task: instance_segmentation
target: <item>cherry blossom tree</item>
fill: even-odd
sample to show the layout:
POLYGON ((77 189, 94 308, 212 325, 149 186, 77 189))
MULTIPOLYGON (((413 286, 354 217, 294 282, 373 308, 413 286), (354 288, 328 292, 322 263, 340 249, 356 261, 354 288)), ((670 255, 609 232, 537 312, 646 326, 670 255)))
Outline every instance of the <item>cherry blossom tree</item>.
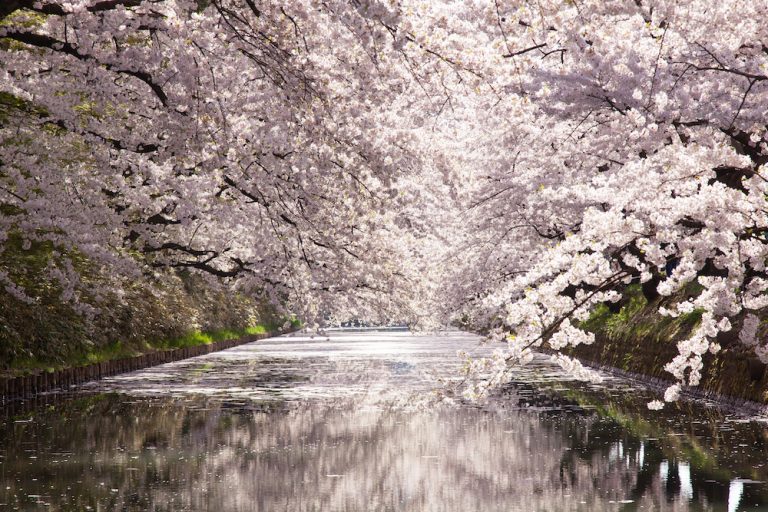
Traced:
MULTIPOLYGON (((0 221, 0 241, 19 233, 27 242, 52 241, 63 256, 50 265, 51 274, 62 282, 65 300, 78 300, 77 275, 66 255, 81 254, 125 279, 149 268, 190 268, 229 281, 238 289, 265 294, 312 319, 342 311, 346 314, 383 318, 409 314, 400 291, 416 278, 392 267, 404 250, 399 234, 406 197, 399 197, 396 181, 415 169, 417 158, 408 148, 409 130, 397 119, 413 86, 403 79, 405 68, 388 64, 400 44, 392 32, 399 14, 375 3, 368 6, 336 2, 286 6, 240 1, 127 1, 6 2, 0 12, 3 60, 0 69, 3 108, 0 185, 6 212, 0 221)), ((26 293, 4 274, 5 287, 23 298, 26 293)))
MULTIPOLYGON (((497 48, 496 55, 476 63, 498 98, 480 113, 469 107, 474 131, 467 137, 482 154, 468 174, 476 184, 466 201, 466 212, 473 220, 458 250, 467 266, 459 266, 454 295, 482 323, 496 323, 495 336, 509 343, 509 350, 497 356, 502 373, 508 363, 526 359, 530 350, 541 345, 554 349, 590 342, 595 338, 577 327, 598 303, 618 301, 626 284, 640 281, 647 296, 673 295, 693 282, 701 288, 693 296, 659 312, 670 315, 700 310, 703 318, 691 337, 678 343, 679 354, 666 368, 678 382, 664 397, 673 401, 682 385, 696 385, 700 381, 703 354, 719 351, 718 334, 738 327, 744 317, 740 338, 766 362, 765 349, 755 337, 761 332, 758 315, 766 305, 765 180, 762 167, 766 160, 765 85, 767 56, 764 29, 759 23, 768 5, 737 2, 719 6, 697 2, 494 2, 479 9, 476 40, 485 48, 497 48)), ((579 373, 584 373, 577 363, 561 356, 561 363, 579 373)))

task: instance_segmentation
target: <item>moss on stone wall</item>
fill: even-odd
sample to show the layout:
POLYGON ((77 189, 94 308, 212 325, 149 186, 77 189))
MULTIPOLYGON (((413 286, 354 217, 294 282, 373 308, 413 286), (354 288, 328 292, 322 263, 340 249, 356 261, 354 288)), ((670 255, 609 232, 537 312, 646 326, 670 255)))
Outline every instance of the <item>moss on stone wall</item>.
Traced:
MULTIPOLYGON (((683 299, 699 292, 695 287, 691 287, 675 297, 646 300, 639 286, 634 285, 627 288, 621 309, 613 314, 606 305, 600 305, 581 326, 595 335, 595 343, 570 349, 569 353, 585 361, 609 366, 652 377, 673 381, 673 377, 663 367, 677 355, 677 342, 686 338, 697 325, 701 318, 701 311, 696 311, 674 318, 660 315, 657 310, 666 301, 683 299)), ((717 354, 705 354, 700 390, 736 398, 768 404, 768 376, 765 367, 748 348, 743 346, 737 339, 737 328, 718 337, 722 350, 717 354)))
POLYGON ((117 353, 129 355, 148 352, 156 348, 173 348, 180 342, 190 344, 204 333, 217 340, 224 331, 247 334, 248 329, 258 325, 273 326, 286 320, 267 303, 234 293, 216 279, 182 270, 162 269, 136 276, 131 282, 117 281, 107 268, 101 268, 74 254, 68 254, 83 284, 76 291, 82 302, 98 308, 95 314, 89 316, 78 310, 73 301, 62 300, 62 285, 45 271, 48 266, 57 264, 57 251, 50 242, 35 242, 25 246, 19 236, 10 236, 0 252, 0 270, 25 291, 27 299, 10 293, 4 284, 0 282, 0 373, 12 373, 21 368, 70 366, 77 361, 88 362, 90 356, 105 357, 117 353))

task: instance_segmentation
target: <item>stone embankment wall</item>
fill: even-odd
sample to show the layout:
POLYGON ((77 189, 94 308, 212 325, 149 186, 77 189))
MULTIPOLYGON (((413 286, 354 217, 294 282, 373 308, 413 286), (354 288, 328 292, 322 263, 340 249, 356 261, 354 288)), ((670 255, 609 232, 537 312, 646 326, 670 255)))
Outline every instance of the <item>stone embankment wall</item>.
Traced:
MULTIPOLYGON (((606 369, 617 369, 623 375, 633 375, 650 386, 663 389, 674 383, 674 378, 664 367, 678 354, 677 343, 688 338, 699 324, 702 313, 696 311, 674 317, 659 315, 659 309, 694 296, 701 291, 693 284, 673 297, 648 296, 641 286, 633 285, 625 289, 622 301, 613 308, 601 304, 581 326, 596 335, 592 345, 581 345, 567 352, 590 366, 606 369)), ((717 340, 722 349, 716 354, 706 353, 703 358, 704 364, 700 385, 684 390, 684 394, 708 398, 737 407, 765 409, 768 405, 768 371, 752 350, 741 343, 738 338, 740 319, 732 319, 735 328, 719 334, 717 340)))
MULTIPOLYGON (((764 410, 768 404, 768 372, 765 365, 748 349, 740 344, 732 334, 720 340, 723 349, 716 354, 705 353, 701 384, 685 390, 686 394, 710 399, 737 407, 764 410)), ((663 368, 677 355, 676 341, 651 335, 634 339, 625 339, 598 333, 595 342, 588 346, 581 345, 569 352, 586 364, 602 369, 617 370, 622 376, 633 376, 649 385, 662 389, 674 383, 672 375, 663 368)))
POLYGON ((12 378, 0 378, 0 406, 12 400, 34 397, 38 394, 58 390, 66 390, 72 386, 114 375, 215 352, 258 340, 283 334, 283 332, 268 332, 268 333, 246 336, 241 338, 221 341, 215 343, 149 353, 138 356, 97 363, 86 366, 69 368, 51 372, 44 372, 34 375, 21 376, 12 378))

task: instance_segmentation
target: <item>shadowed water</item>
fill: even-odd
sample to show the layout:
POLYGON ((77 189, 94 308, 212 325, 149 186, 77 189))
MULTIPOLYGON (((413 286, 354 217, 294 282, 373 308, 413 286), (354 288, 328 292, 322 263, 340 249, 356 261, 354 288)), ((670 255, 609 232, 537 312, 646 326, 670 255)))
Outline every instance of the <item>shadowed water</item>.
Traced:
POLYGON ((625 381, 609 378, 599 386, 576 383, 564 376, 543 357, 516 372, 512 383, 485 405, 435 406, 433 390, 439 377, 454 379, 461 367, 456 349, 478 350, 476 337, 457 333, 421 337, 403 332, 334 333, 327 337, 282 337, 112 378, 84 387, 73 395, 7 408, 0 420, 0 510, 265 511, 633 511, 637 510, 706 511, 768 510, 767 429, 761 420, 727 416, 704 403, 686 403, 656 414, 644 408, 652 395, 625 381))

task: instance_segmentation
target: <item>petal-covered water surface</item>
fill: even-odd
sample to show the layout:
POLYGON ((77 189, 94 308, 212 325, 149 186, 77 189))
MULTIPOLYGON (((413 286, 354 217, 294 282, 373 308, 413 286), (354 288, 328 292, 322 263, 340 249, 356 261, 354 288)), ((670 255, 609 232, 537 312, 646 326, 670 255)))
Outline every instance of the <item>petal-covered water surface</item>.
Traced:
POLYGON ((654 395, 629 382, 608 376, 600 386, 573 381, 542 356, 515 372, 511 383, 486 403, 445 406, 436 398, 440 380, 456 379, 463 362, 455 355, 458 349, 483 354, 478 337, 462 333, 414 334, 407 332, 334 332, 324 336, 295 335, 269 339, 213 354, 118 376, 84 386, 75 392, 6 407, 0 426, 0 510, 263 511, 614 511, 647 510, 702 511, 768 510, 767 430, 759 418, 734 418, 703 402, 683 403, 661 412, 647 411, 646 404, 654 395))

